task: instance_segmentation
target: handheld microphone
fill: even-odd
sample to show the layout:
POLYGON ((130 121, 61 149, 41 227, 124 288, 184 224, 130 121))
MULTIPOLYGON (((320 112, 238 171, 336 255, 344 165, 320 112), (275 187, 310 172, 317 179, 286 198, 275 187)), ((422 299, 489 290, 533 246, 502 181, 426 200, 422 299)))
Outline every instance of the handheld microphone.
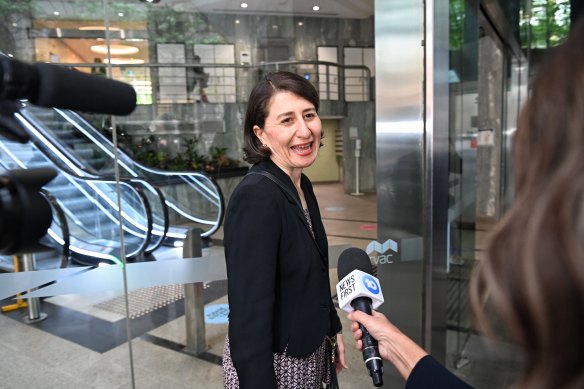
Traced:
MULTIPOLYGON (((339 304, 340 308, 348 312, 359 310, 371 316, 372 309, 377 308, 384 301, 379 282, 376 277, 372 276, 372 266, 368 255, 363 250, 356 248, 350 248, 345 250, 340 254, 338 262, 338 275, 339 281, 336 287, 339 304)), ((364 326, 360 324, 360 328, 363 334, 362 338, 363 348, 362 352, 364 360, 375 387, 379 387, 383 385, 383 367, 382 360, 379 353, 377 340, 372 337, 364 326)))
POLYGON ((99 76, 68 69, 58 66, 40 62, 29 64, 6 57, 0 57, 0 100, 10 100, 27 99, 33 104, 41 107, 70 109, 72 110, 115 115, 128 115, 136 108, 136 92, 131 85, 118 81, 99 76))

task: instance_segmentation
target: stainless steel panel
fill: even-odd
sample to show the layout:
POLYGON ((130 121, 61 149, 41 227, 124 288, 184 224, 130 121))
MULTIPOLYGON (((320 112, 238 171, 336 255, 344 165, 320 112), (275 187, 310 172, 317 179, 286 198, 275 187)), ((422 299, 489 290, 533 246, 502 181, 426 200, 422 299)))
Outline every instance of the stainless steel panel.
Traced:
MULTIPOLYGON (((390 239, 397 242, 397 250, 389 249, 382 253, 375 251, 368 253, 377 264, 377 273, 387 300, 380 308, 402 331, 418 342, 422 343, 423 323, 422 304, 423 286, 422 243, 423 219, 424 103, 423 83, 424 79, 424 7, 422 1, 411 0, 395 1, 377 0, 375 4, 376 94, 377 192, 378 242, 384 247, 395 247, 395 245, 382 245, 390 239)), ((404 383, 394 369, 386 364, 385 387, 398 387, 404 383)))

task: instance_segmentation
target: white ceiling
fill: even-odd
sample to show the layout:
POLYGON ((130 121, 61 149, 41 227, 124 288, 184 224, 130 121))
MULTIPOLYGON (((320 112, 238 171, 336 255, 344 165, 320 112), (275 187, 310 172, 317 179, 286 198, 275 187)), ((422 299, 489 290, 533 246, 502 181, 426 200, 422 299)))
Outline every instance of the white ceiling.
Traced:
MULTIPOLYGON (((117 4, 125 4, 137 7, 142 11, 146 11, 146 7, 171 7, 177 10, 187 12, 197 10, 203 13, 216 13, 270 15, 343 18, 354 18, 361 19, 370 17, 374 12, 374 0, 160 0, 158 4, 150 4, 133 0, 108 0, 109 8, 114 10, 117 4), (247 8, 240 7, 243 1, 249 4, 247 8), (312 11, 315 5, 320 7, 319 11, 312 11)), ((99 18, 103 8, 98 0, 33 0, 36 17, 51 17, 55 11, 59 11, 59 18, 68 19, 81 19, 79 10, 83 8, 84 2, 92 1, 97 14, 89 16, 93 18, 99 18)), ((138 15, 123 15, 128 20, 138 15)))
POLYGON ((187 11, 187 10, 197 8, 201 13, 259 14, 282 15, 313 17, 354 18, 367 18, 374 14, 374 0, 161 0, 156 6, 170 6, 187 11), (245 8, 240 7, 242 2, 246 2, 249 6, 245 8), (319 11, 312 11, 315 5, 320 7, 319 11))

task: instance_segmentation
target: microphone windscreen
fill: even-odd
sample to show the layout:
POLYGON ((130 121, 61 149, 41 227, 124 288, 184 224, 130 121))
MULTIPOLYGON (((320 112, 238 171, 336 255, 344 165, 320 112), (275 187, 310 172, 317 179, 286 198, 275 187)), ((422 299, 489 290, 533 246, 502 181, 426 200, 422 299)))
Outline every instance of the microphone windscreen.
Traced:
POLYGON ((38 86, 35 98, 29 101, 33 104, 44 107, 51 107, 106 114, 119 115, 128 115, 136 108, 136 92, 131 85, 102 76, 89 74, 74 70, 63 68, 59 66, 39 62, 32 65, 38 70, 38 86))
POLYGON ((350 273, 355 270, 359 270, 369 274, 373 273, 372 272, 372 267, 370 259, 366 252, 361 249, 352 247, 345 250, 341 253, 339 257, 337 269, 338 275, 338 279, 341 280, 350 273))

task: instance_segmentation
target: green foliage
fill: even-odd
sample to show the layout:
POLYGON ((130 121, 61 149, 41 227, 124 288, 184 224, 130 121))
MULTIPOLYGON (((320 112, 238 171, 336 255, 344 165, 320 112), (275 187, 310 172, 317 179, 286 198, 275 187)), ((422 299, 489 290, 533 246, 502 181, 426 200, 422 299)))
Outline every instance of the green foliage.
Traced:
POLYGON ((11 0, 0 0, 0 15, 6 16, 12 13, 19 13, 30 12, 32 9, 31 4, 32 6, 32 0, 21 0, 17 1, 11 0))
POLYGON ((185 142, 185 149, 184 153, 187 170, 202 170, 207 162, 207 158, 199 153, 197 149, 199 138, 183 139, 185 142))
POLYGON ((151 135, 143 139, 133 147, 133 158, 137 161, 147 166, 163 170, 180 171, 198 171, 215 172, 222 168, 233 167, 239 166, 239 161, 226 157, 227 148, 223 148, 215 147, 211 148, 209 157, 201 154, 198 150, 199 138, 183 138, 183 149, 176 156, 172 157, 163 150, 160 150, 155 136, 151 135))
POLYGON ((449 33, 450 41, 450 50, 456 50, 461 49, 463 41, 464 22, 465 14, 465 0, 450 0, 449 5, 449 17, 450 29, 449 33))
POLYGON ((235 167, 239 166, 239 161, 227 157, 227 148, 225 147, 222 148, 218 147, 210 147, 210 162, 206 165, 205 170, 210 171, 214 171, 218 170, 222 168, 235 167))
POLYGON ((530 46, 530 48, 539 49, 544 49, 555 46, 563 42, 568 37, 570 26, 570 4, 569 0, 526 0, 531 2, 531 15, 527 15, 524 10, 520 29, 521 35, 522 47, 530 46))
POLYGON ((170 43, 183 42, 187 44, 204 43, 225 43, 225 38, 213 31, 207 21, 200 13, 194 12, 184 12, 175 10, 169 7, 155 7, 150 10, 149 18, 150 22, 149 28, 152 30, 150 36, 153 37, 156 43, 170 43))
MULTIPOLYGON (((71 0, 66 4, 70 13, 75 15, 78 20, 104 20, 104 6, 102 1, 71 0)), ((143 5, 137 4, 130 2, 109 2, 108 11, 112 22, 119 19, 118 13, 124 13, 123 21, 136 20, 145 20, 147 13, 147 8, 143 5)), ((38 7, 35 11, 36 17, 41 18, 50 17, 53 15, 47 13, 51 9, 38 7)))

